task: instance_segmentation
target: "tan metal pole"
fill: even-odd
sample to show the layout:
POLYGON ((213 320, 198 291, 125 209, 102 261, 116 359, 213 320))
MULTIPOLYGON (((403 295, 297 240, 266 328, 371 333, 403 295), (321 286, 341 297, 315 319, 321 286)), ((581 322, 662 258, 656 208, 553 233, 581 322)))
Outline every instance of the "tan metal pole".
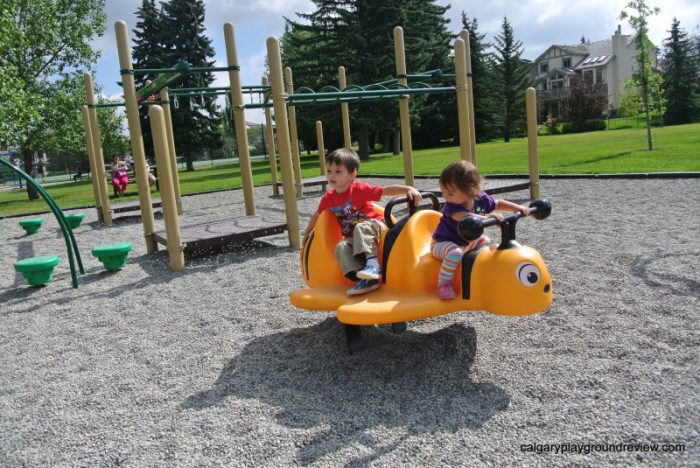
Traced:
POLYGON ((167 133, 163 108, 158 105, 151 105, 149 111, 149 119, 153 137, 153 141, 157 166, 161 169, 159 176, 159 181, 162 206, 166 231, 167 243, 171 270, 177 272, 182 271, 185 265, 184 256, 184 247, 181 242, 179 219, 171 168, 171 159, 168 148, 167 133))
POLYGON ((325 163, 325 152, 322 121, 316 121, 316 131, 319 161, 320 175, 325 176, 326 172, 325 163))
MULTIPOLYGON (((135 88, 134 75, 130 73, 123 73, 122 78, 122 83, 126 107, 127 118, 131 143, 132 155, 135 165, 136 177, 144 236, 146 244, 147 253, 157 252, 158 246, 153 236, 155 225, 151 198, 147 175, 144 147, 139 115, 139 108, 135 88)), ((116 21, 115 27, 120 66, 121 70, 133 70, 127 26, 124 21, 116 21)))
MULTIPOLYGON (((274 130, 272 124, 271 112, 269 108, 265 106, 264 110, 266 125, 266 131, 268 143, 268 153, 270 165, 271 177, 273 191, 273 195, 277 196, 279 195, 277 171, 277 167, 276 152, 274 138, 274 130)), ((262 86, 268 86, 268 79, 264 75, 262 78, 262 86)))
POLYGON ((166 132, 168 147, 168 151, 170 158, 170 167, 178 215, 182 215, 183 211, 180 190, 179 176, 177 168, 177 164, 172 121, 169 99, 168 87, 161 89, 160 95, 164 117, 166 132))
MULTIPOLYGON (((251 216, 256 214, 254 191, 251 165, 243 98, 241 84, 240 71, 237 69, 228 71, 230 81, 232 106, 239 158, 239 163, 243 187, 246 214, 251 216)), ((238 60, 234 34, 234 25, 228 21, 224 26, 224 30, 228 64, 229 67, 238 67, 238 60)))
MULTIPOLYGON (((401 135, 402 140, 401 145, 403 154, 405 183, 410 186, 414 186, 414 178, 412 154, 412 147, 409 108, 408 95, 399 100, 400 113, 401 135)), ((400 26, 394 28, 395 53, 397 80, 400 85, 407 85, 405 53, 404 45, 403 30, 400 26)))
POLYGON ((271 78, 272 96, 277 125, 277 133, 283 185, 285 209, 290 246, 297 249, 301 247, 300 229, 297 202, 294 193, 294 185, 291 152, 291 145, 289 137, 288 119, 286 109, 281 57, 278 38, 270 37, 266 41, 271 78))
MULTIPOLYGON (((343 134, 344 146, 349 149, 352 148, 351 135, 350 130, 349 111, 349 107, 347 103, 341 103, 341 114, 342 120, 343 134)), ((339 82, 340 90, 343 91, 347 87, 345 66, 339 66, 338 71, 339 82)))
POLYGON ((539 165, 538 156, 537 133, 537 118, 536 91, 533 87, 529 87, 526 91, 527 130, 528 138, 529 171, 530 185, 530 197, 533 199, 540 197, 539 165))
MULTIPOLYGON (((288 106, 290 138, 290 141, 292 153, 294 174, 297 198, 301 198, 303 195, 303 189, 298 139, 296 115, 295 106, 288 106)), ((293 94, 294 90, 292 74, 292 71, 290 67, 286 67, 284 70, 286 86, 286 90, 288 94, 293 94)))
POLYGON ((93 191, 96 203, 96 209, 99 222, 104 222, 98 179, 96 169, 94 148, 92 140, 92 134, 90 126, 90 120, 88 107, 84 104, 81 109, 83 117, 83 120, 86 138, 86 144, 89 164, 92 182, 93 191))
POLYGON ((469 30, 465 28, 460 33, 460 38, 464 39, 465 47, 465 56, 467 76, 467 93, 468 107, 467 105, 469 123, 468 127, 469 131, 469 150, 471 161, 476 167, 477 163, 476 148, 475 137, 475 123, 473 95, 473 85, 471 59, 469 30))
POLYGON ((107 189, 107 182, 105 176, 105 167, 102 147, 101 142, 101 137, 97 115, 96 108, 90 106, 96 104, 92 76, 88 73, 84 73, 84 79, 88 104, 88 110, 93 149, 96 164, 95 170, 92 174, 97 180, 99 192, 100 204, 102 211, 102 216, 103 222, 107 225, 112 225, 112 216, 107 189))
POLYGON ((468 105, 466 67, 465 42, 459 37, 455 42, 456 87, 458 118, 460 153, 460 159, 467 161, 471 161, 470 155, 468 105))

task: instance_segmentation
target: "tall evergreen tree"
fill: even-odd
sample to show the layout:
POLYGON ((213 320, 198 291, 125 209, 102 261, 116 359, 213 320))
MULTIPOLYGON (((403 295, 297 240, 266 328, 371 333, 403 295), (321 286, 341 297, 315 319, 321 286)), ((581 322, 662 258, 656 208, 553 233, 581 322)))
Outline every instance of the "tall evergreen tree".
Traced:
MULTIPOLYGON (((175 66, 180 60, 185 60, 195 67, 208 67, 214 65, 214 61, 209 59, 215 55, 209 38, 204 35, 204 21, 205 15, 204 2, 200 0, 173 0, 162 4, 162 17, 160 21, 162 33, 159 37, 163 45, 162 58, 167 67, 175 66)), ((219 131, 220 118, 214 98, 197 96, 192 98, 178 98, 180 104, 178 109, 173 109, 172 116, 176 149, 179 155, 183 156, 188 171, 194 170, 193 160, 205 149, 211 150, 221 147, 221 137, 219 131)), ((212 72, 193 73, 179 81, 179 87, 209 87, 214 80, 212 72)))
MULTIPOLYGON (((347 38, 350 34, 349 28, 350 12, 353 7, 353 0, 312 0, 316 7, 312 13, 297 13, 300 21, 286 20, 285 33, 282 38, 282 55, 283 65, 291 67, 293 72, 295 90, 302 86, 317 90, 326 85, 338 86, 338 67, 342 65, 349 69, 348 59, 347 38)), ((343 140, 339 105, 307 106, 297 110, 298 133, 301 140, 312 146, 315 142, 315 120, 323 121, 325 143, 328 148, 341 147, 343 140)))
MULTIPOLYGON (((163 55, 163 42, 161 38, 164 29, 161 23, 161 12, 155 5, 155 0, 142 0, 142 6, 136 11, 137 21, 136 26, 133 31, 135 35, 133 53, 133 66, 137 69, 149 69, 166 68, 173 65, 165 63, 163 55)), ((148 118, 148 106, 140 106, 140 119, 144 145, 144 149, 148 158, 153 159, 154 155, 151 130, 148 118)), ((140 75, 135 75, 134 79, 137 89, 143 87, 148 80, 153 80, 157 77, 156 73, 140 75)))
POLYGON ((691 42, 685 30, 681 27, 678 19, 674 18, 671 26, 670 35, 664 42, 664 54, 663 89, 667 102, 667 108, 664 119, 667 124, 679 124, 692 122, 700 118, 700 96, 697 91, 697 78, 700 71, 700 65, 697 56, 693 54, 691 42))
POLYGON ((511 137, 525 133, 525 92, 529 82, 529 67, 521 62, 521 57, 523 50, 522 42, 515 40, 513 29, 505 16, 502 23, 502 32, 495 37, 496 41, 496 76, 502 92, 502 113, 503 117, 502 134, 505 142, 510 141, 511 137))
POLYGON ((496 84, 495 67, 493 54, 488 51, 492 44, 484 42, 485 34, 478 32, 478 20, 475 18, 470 21, 466 14, 462 11, 462 25, 469 30, 472 73, 473 95, 476 141, 481 142, 492 140, 502 135, 502 116, 499 102, 500 92, 496 84))
MULTIPOLYGON (((287 21, 288 28, 283 41, 283 57, 285 64, 293 67, 295 86, 303 85, 316 89, 328 84, 337 85, 337 70, 340 65, 346 66, 348 85, 367 85, 395 77, 393 30, 396 25, 404 27, 406 48, 407 68, 409 73, 447 66, 450 37, 446 27, 447 21, 444 16, 447 7, 436 6, 434 0, 393 0, 382 2, 363 0, 335 1, 313 0, 317 7, 314 13, 297 15, 305 22, 287 21)), ((383 133, 392 132, 398 127, 398 106, 387 102, 350 105, 352 132, 360 142, 360 155, 364 158, 376 138, 383 133)), ((329 148, 342 144, 339 105, 305 107, 296 113, 300 122, 322 120, 329 148)), ((417 122, 420 114, 420 99, 413 99, 412 116, 417 122)))
MULTIPOLYGON (((405 32, 407 63, 407 71, 411 73, 440 69, 447 70, 453 66, 450 54, 454 37, 448 30, 449 21, 446 16, 449 6, 436 5, 435 0, 414 0, 406 7, 405 32)), ((412 144, 416 148, 439 146, 443 140, 452 140, 456 126, 456 98, 451 95, 442 94, 416 97, 411 101, 412 117, 412 144)), ((392 66, 395 75, 395 64, 390 60, 392 66)), ((391 45, 393 50, 393 40, 391 45)))

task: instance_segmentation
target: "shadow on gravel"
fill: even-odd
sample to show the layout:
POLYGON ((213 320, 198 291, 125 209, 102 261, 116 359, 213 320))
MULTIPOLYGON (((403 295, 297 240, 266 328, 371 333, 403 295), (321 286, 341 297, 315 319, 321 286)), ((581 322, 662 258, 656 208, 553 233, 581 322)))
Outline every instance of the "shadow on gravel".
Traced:
POLYGON ((697 273, 691 270, 700 264, 700 253, 683 253, 663 254, 657 251, 657 254, 650 257, 637 256, 631 267, 631 273, 642 280, 648 287, 661 288, 670 293, 681 296, 696 297, 700 296, 700 282, 697 278, 697 273), (678 271, 680 265, 683 271, 678 271))
MULTIPOLYGON (((72 290, 70 272, 64 272, 54 274, 53 283, 62 285, 64 291, 75 291, 69 294, 61 294, 60 290, 31 309, 21 309, 22 305, 21 298, 25 298, 36 292, 37 288, 27 287, 26 282, 20 273, 16 273, 15 288, 0 292, 0 304, 6 303, 18 306, 11 313, 26 313, 53 304, 69 304, 75 301, 98 298, 116 298, 128 291, 129 295, 136 293, 141 289, 160 284, 167 284, 182 275, 192 274, 199 271, 209 272, 226 265, 243 263, 257 259, 277 256, 282 248, 263 241, 253 241, 245 243, 225 245, 186 253, 186 266, 183 272, 170 272, 168 253, 165 249, 155 254, 136 257, 128 257, 127 263, 138 265, 149 277, 135 280, 124 271, 108 271, 97 265, 98 261, 81 251, 85 274, 78 274, 78 290, 72 290), (116 276, 124 280, 117 287, 83 293, 82 287, 103 281, 110 276, 116 276)), ((31 256, 32 243, 23 243, 17 248, 24 257, 31 256)))
POLYGON ((279 408, 276 418, 280 424, 290 428, 314 429, 306 444, 300 448, 296 459, 303 463, 312 463, 347 446, 362 445, 372 452, 347 462, 366 464, 397 447, 402 440, 387 440, 383 427, 402 428, 403 437, 440 432, 453 433, 461 429, 476 429, 508 407, 510 398, 505 390, 491 383, 473 382, 469 375, 477 349, 475 329, 458 324, 427 334, 410 332, 398 335, 380 327, 363 327, 367 349, 355 355, 348 355, 343 326, 333 318, 314 326, 260 337, 247 344, 238 356, 230 360, 210 389, 192 395, 182 404, 182 408, 197 410, 224 404, 228 397, 251 399, 279 408))

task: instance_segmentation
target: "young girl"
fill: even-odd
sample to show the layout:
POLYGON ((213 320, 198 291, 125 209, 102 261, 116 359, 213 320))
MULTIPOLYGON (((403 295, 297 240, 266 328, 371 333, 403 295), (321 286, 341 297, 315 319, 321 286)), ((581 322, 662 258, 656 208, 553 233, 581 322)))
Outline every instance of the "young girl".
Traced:
POLYGON ((490 242, 489 238, 484 235, 473 241, 466 241, 458 233, 458 222, 468 216, 477 216, 484 219, 492 217, 501 220, 505 217, 501 214, 491 212, 498 210, 506 210, 519 211, 525 215, 529 214, 529 208, 504 200, 496 200, 482 191, 483 179, 473 164, 461 160, 452 163, 445 168, 440 175, 439 184, 443 197, 446 202, 442 211, 442 217, 432 237, 431 248, 432 255, 443 262, 439 273, 437 290, 439 298, 446 300, 455 298, 455 292, 453 288, 453 279, 454 273, 462 258, 463 254, 490 242))
POLYGON ((112 170, 112 181, 114 188, 115 193, 118 197, 124 195, 128 185, 128 176, 126 168, 127 168, 126 163, 121 161, 119 155, 114 155, 113 159, 112 170))

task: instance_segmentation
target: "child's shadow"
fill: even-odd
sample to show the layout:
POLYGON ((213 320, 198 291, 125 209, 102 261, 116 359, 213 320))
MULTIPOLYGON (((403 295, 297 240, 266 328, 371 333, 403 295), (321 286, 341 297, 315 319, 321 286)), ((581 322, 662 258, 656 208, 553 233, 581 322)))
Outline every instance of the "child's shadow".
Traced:
POLYGON ((455 432, 463 428, 474 429, 481 426, 498 412, 508 408, 509 396, 505 390, 489 382, 473 382, 468 374, 476 353, 476 334, 473 328, 458 324, 427 334, 408 332, 397 336, 384 328, 364 327, 367 350, 352 356, 346 351, 344 327, 334 319, 328 319, 318 325, 260 337, 247 344, 239 355, 230 360, 210 389, 192 395, 181 405, 185 409, 200 409, 215 405, 225 405, 227 397, 256 400, 279 408, 276 418, 280 424, 293 428, 313 429, 313 438, 298 451, 298 461, 312 463, 325 455, 357 443, 368 447, 372 455, 350 461, 364 464, 395 448, 401 440, 383 440, 380 444, 368 435, 387 427, 399 428, 398 433, 420 433, 455 432))

